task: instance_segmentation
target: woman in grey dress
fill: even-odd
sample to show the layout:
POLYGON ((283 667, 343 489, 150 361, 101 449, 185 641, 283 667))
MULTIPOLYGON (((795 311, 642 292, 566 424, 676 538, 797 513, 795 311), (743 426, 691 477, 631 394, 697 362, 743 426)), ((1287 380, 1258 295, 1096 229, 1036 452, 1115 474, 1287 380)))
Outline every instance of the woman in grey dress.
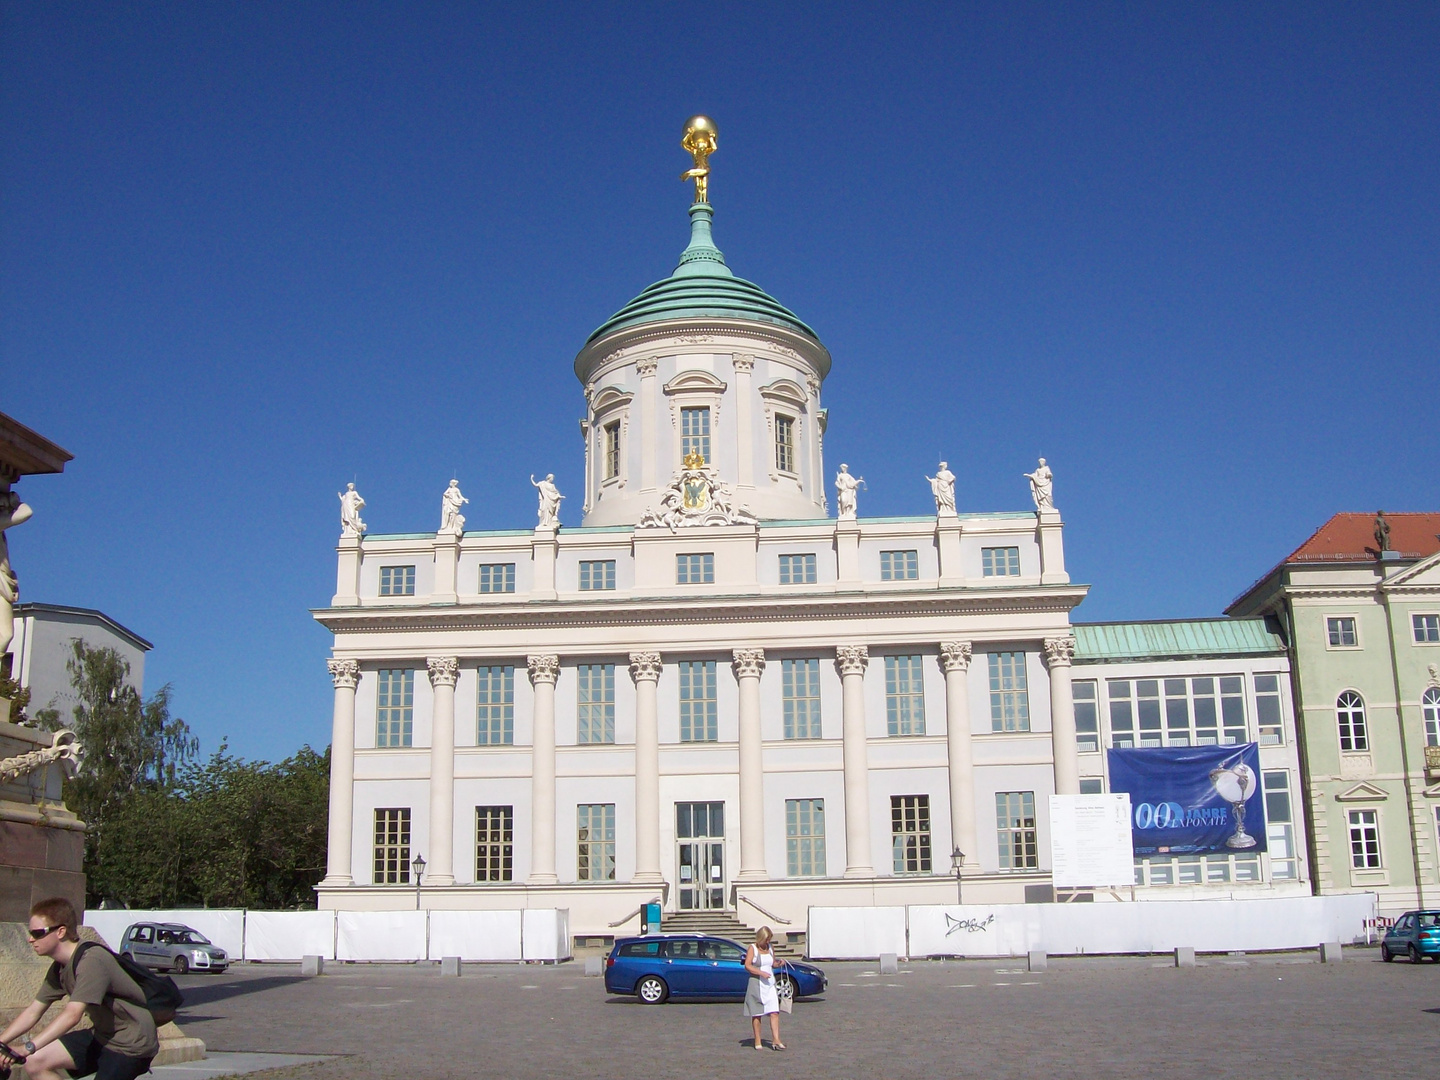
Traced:
POLYGON ((745 969, 751 976, 748 984, 744 1007, 745 1015, 752 1019, 755 1050, 764 1050, 761 1033, 763 1016, 769 1015, 772 1038, 770 1048, 776 1051, 784 1051, 785 1045, 780 1041, 779 1020, 780 1007, 774 973, 775 960, 772 944, 773 935, 769 927, 763 926, 757 931, 755 943, 746 950, 745 969))

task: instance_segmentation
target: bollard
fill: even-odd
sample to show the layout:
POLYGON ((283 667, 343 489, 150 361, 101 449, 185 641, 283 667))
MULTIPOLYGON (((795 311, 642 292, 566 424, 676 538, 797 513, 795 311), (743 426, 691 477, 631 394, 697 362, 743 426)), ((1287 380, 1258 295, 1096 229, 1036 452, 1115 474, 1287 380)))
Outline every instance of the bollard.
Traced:
POLYGON ((1028 968, 1030 972, 1042 972, 1047 970, 1048 962, 1047 952, 1041 950, 1031 950, 1028 954, 1028 968))
POLYGON ((458 977, 461 973, 461 958, 457 956, 447 956, 441 958, 440 965, 441 975, 458 977))
POLYGON ((602 977, 604 960, 600 957, 589 957, 585 959, 584 974, 585 977, 602 977))
POLYGON ((323 975, 324 965, 324 957, 317 955, 309 955, 302 957, 301 972, 302 976, 318 976, 323 975))
POLYGON ((1338 963, 1343 960, 1342 949, 1342 944, 1338 942, 1328 942, 1320 944, 1320 952, 1321 962, 1325 964, 1338 963))
POLYGON ((1195 949, 1192 947, 1176 947, 1174 957, 1174 963, 1177 968, 1192 968, 1196 966, 1195 949))
POLYGON ((894 974, 898 972, 898 967, 897 954, 887 953, 882 953, 879 957, 879 970, 881 974, 894 974))

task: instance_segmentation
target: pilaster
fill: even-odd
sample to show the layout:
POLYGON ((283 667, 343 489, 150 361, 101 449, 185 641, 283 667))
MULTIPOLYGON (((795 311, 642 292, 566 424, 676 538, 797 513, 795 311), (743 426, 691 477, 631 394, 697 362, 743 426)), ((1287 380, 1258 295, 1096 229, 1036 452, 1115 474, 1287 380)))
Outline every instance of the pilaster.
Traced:
POLYGON ((332 606, 339 607, 359 605, 359 578, 362 556, 362 537, 358 535, 340 537, 337 547, 337 579, 336 592, 332 600, 332 606))
POLYGON ((837 572, 838 584, 845 586, 858 586, 861 580, 860 575, 858 548, 860 529, 858 521, 851 519, 841 519, 836 522, 835 540, 837 555, 837 572))
POLYGON ((434 541, 435 583, 431 598, 431 603, 442 604, 454 604, 458 601, 456 582, 460 536, 453 532, 438 532, 434 541))
POLYGON ((1057 509, 1046 508, 1037 510, 1037 531, 1041 562, 1041 584, 1069 584, 1070 578, 1065 569, 1061 518, 1057 509))
POLYGON ((937 543, 939 555, 939 583, 941 587, 959 587, 964 585, 965 577, 961 559, 962 524, 957 515, 950 513, 937 515, 937 543))
POLYGON ((531 592, 531 599, 556 599, 556 559, 558 551, 557 528, 538 527, 534 530, 532 541, 533 581, 531 592))

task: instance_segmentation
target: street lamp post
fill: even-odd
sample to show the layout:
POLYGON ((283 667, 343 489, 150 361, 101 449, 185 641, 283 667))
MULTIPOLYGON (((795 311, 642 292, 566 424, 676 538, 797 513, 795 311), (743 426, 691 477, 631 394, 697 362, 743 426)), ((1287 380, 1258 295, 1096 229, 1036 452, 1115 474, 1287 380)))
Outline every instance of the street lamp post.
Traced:
POLYGON ((412 870, 414 875, 416 887, 416 911, 420 910, 421 904, 421 880, 426 867, 426 862, 421 854, 417 854, 412 863, 412 870))
POLYGON ((962 868, 966 854, 957 846, 951 853, 952 867, 957 881, 957 905, 963 905, 962 886, 962 868))

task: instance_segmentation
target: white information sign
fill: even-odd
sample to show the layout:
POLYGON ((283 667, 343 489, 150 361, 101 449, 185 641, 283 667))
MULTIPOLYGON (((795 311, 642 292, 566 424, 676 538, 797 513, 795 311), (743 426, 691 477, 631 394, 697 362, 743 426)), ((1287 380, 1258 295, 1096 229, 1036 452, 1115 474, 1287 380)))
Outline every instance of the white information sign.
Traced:
POLYGON ((1050 824, 1053 883, 1056 888, 1103 888, 1134 884, 1133 849, 1129 794, 1050 795, 1050 824))

